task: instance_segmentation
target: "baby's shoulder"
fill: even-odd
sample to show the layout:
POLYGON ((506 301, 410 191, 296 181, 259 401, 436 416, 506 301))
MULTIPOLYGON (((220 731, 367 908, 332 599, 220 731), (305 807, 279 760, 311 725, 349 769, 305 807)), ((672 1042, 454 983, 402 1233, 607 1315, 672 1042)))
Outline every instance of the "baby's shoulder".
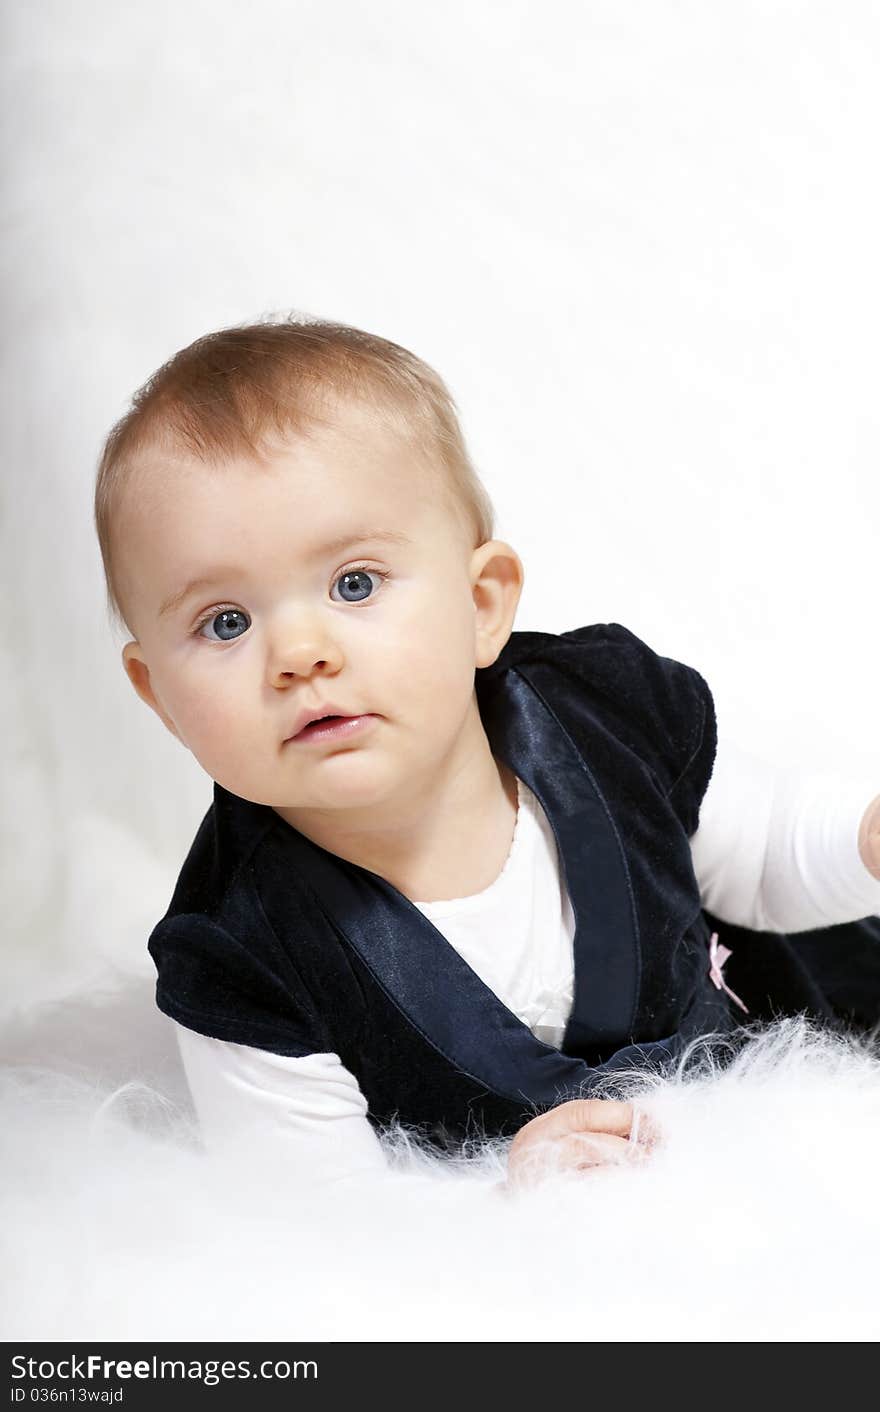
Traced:
POLYGON ((245 953, 257 964, 274 968, 289 968, 294 953, 302 958, 326 933, 318 903, 309 884, 308 845, 268 806, 255 804, 233 795, 215 783, 213 802, 201 822, 181 868, 166 912, 151 933, 149 948, 156 960, 158 953, 182 948, 242 965, 245 953))
POLYGON ((711 774, 717 743, 717 725, 712 692, 698 669, 657 651, 626 626, 615 622, 584 625, 561 633, 528 632, 514 633, 496 663, 496 680, 489 679, 480 689, 487 703, 494 693, 503 694, 503 680, 510 675, 526 678, 576 742, 586 760, 601 753, 613 774, 615 752, 621 749, 636 757, 649 769, 665 796, 673 793, 689 832, 696 828, 697 811, 711 774))
POLYGON ((543 672, 544 679, 551 680, 553 672, 576 683, 589 697, 606 704, 620 715, 653 720, 667 733, 671 727, 677 736, 683 727, 686 735, 699 735, 713 704, 710 688, 699 671, 692 666, 658 652, 624 625, 613 622, 588 624, 558 634, 533 631, 512 633, 493 670, 498 676, 509 670, 543 672))
POLYGON ((180 874, 170 905, 149 936, 148 949, 157 970, 156 1000, 160 1009, 186 1027, 214 1037, 294 1055, 327 1050, 327 1036, 316 1014, 306 973, 324 931, 304 891, 273 845, 284 826, 274 813, 219 792, 201 824, 180 874))

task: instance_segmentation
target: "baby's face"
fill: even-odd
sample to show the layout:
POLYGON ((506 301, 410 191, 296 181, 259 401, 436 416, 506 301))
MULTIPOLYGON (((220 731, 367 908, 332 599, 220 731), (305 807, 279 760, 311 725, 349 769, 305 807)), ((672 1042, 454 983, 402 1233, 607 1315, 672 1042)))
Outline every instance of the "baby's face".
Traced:
POLYGON ((187 462, 148 464, 138 471, 119 516, 118 535, 122 597, 135 640, 124 648, 125 668, 138 691, 214 779, 239 797, 277 807, 316 809, 358 808, 391 799, 408 782, 452 757, 474 698, 474 668, 495 659, 479 632, 474 587, 488 548, 474 550, 410 446, 367 412, 349 407, 334 426, 280 447, 267 469, 242 461, 215 470, 187 462), (364 718, 341 733, 293 737, 303 713, 364 718))

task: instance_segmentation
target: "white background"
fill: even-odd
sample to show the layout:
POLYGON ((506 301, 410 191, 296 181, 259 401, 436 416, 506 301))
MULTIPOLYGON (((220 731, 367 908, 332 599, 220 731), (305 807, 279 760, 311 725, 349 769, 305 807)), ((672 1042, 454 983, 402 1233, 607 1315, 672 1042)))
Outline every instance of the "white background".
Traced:
POLYGON ((498 529, 523 557, 528 578, 516 626, 559 631, 593 621, 622 621, 662 653, 696 664, 713 687, 722 731, 773 760, 864 777, 866 801, 880 788, 878 708, 878 361, 880 212, 875 153, 880 115, 880 13, 872 4, 760 3, 357 4, 347 0, 132 4, 21 2, 7 6, 4 444, 4 617, 10 926, 32 962, 93 932, 136 937, 166 897, 210 793, 210 781, 130 691, 105 614, 90 503, 101 440, 153 369, 196 336, 226 324, 292 310, 349 321, 406 344, 440 370, 456 396, 474 458, 498 509, 498 529))

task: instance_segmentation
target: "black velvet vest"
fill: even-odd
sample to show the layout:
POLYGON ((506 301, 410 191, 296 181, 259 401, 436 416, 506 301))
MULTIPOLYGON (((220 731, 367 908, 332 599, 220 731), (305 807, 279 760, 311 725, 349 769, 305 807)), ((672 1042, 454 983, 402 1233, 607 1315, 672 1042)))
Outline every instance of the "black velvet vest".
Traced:
POLYGON ((657 654, 619 624, 597 624, 563 633, 514 632, 495 665, 476 673, 477 698, 491 750, 533 789, 552 826, 576 921, 574 1003, 561 1049, 543 1043, 497 998, 420 910, 386 880, 315 845, 264 806, 246 802, 215 784, 214 799, 184 864, 167 913, 152 932, 148 945, 158 970, 157 1003, 168 1016, 201 1033, 290 1056, 334 1051, 359 1081, 377 1128, 396 1118, 441 1143, 514 1132, 527 1118, 569 1097, 587 1095, 623 1066, 668 1066, 690 1038, 735 1027, 727 998, 710 980, 710 931, 735 950, 724 975, 758 1018, 793 1009, 869 1023, 880 1015, 880 922, 834 928, 840 984, 830 1000, 822 981, 822 956, 811 969, 786 938, 729 928, 703 911, 688 846, 714 762, 716 729, 711 693, 698 671, 657 654))

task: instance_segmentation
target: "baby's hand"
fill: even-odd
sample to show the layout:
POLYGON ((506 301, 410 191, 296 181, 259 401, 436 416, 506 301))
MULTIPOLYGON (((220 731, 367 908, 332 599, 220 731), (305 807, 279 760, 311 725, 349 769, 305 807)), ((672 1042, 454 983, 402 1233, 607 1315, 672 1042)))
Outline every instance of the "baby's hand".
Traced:
POLYGON ((508 1154, 508 1188, 531 1186, 548 1176, 571 1170, 590 1170, 599 1166, 641 1159, 651 1150, 660 1135, 641 1111, 637 1115, 633 1104, 614 1100, 591 1099, 567 1101, 529 1121, 515 1136, 508 1154))
POLYGON ((861 822, 859 834, 859 851, 865 866, 874 878, 880 880, 880 796, 877 796, 868 807, 861 822))

